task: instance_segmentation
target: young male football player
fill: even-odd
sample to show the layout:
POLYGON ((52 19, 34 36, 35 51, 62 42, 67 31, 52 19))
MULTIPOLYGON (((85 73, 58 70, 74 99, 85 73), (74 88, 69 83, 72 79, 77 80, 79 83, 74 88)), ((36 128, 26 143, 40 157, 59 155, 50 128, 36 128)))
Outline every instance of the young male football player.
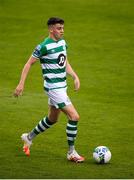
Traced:
POLYGON ((57 122, 60 112, 64 112, 67 116, 68 120, 66 128, 67 139, 68 141, 69 149, 67 153, 67 159, 71 161, 78 162, 83 162, 85 157, 80 156, 75 149, 74 143, 76 138, 77 132, 77 126, 79 118, 79 115, 70 100, 67 94, 67 89, 66 74, 71 75, 74 81, 75 90, 78 90, 80 86, 80 82, 78 77, 72 68, 67 59, 67 46, 65 40, 63 39, 64 31, 64 20, 60 18, 55 17, 51 17, 47 22, 48 27, 49 35, 45 40, 36 47, 33 53, 25 65, 22 71, 21 77, 18 85, 15 90, 14 95, 17 96, 21 95, 24 89, 25 80, 32 65, 36 62, 40 60, 44 81, 44 89, 48 97, 49 111, 47 116, 43 118, 31 132, 22 134, 21 138, 24 142, 23 150, 26 155, 30 155, 30 147, 32 144, 32 140, 40 133, 45 131, 49 128, 55 123, 57 122))

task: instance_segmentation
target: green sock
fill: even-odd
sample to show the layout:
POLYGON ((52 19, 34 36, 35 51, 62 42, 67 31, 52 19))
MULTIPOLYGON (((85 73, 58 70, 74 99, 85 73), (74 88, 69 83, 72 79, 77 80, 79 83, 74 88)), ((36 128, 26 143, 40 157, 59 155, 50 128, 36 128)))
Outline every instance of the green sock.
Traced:
POLYGON ((76 138, 77 132, 77 125, 78 121, 75 121, 69 120, 67 124, 66 131, 69 148, 70 153, 71 152, 75 149, 74 144, 76 138))
POLYGON ((28 135, 28 139, 31 140, 35 137, 40 133, 43 132, 52 126, 54 123, 51 122, 48 118, 49 117, 46 117, 42 119, 37 125, 28 135))

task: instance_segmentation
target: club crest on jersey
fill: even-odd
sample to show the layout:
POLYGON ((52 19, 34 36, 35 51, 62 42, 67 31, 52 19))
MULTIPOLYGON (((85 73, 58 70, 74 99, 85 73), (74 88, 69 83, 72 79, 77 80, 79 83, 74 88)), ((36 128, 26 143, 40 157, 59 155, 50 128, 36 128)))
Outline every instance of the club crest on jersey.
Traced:
POLYGON ((41 50, 41 46, 39 45, 35 48, 40 51, 41 50))
POLYGON ((58 57, 58 65, 62 67, 63 66, 64 66, 66 60, 66 56, 64 54, 60 54, 58 57))
POLYGON ((55 53, 55 50, 53 49, 52 48, 51 53, 55 53))

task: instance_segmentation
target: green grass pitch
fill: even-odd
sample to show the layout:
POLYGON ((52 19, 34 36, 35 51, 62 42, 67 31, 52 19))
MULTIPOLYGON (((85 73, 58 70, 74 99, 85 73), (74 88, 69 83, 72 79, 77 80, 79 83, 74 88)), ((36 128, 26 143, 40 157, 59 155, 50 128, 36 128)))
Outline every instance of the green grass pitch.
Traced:
POLYGON ((4 178, 8 179, 13 178, 36 178, 59 178, 63 179, 92 178, 134 178, 134 83, 133 79, 134 75, 134 0, 51 0, 47 1, 43 0, 0 0, 0 179, 4 178), (25 62, 26 62, 36 45, 44 39, 47 35, 46 21, 51 16, 59 16, 65 19, 65 38, 68 44, 68 58, 71 64, 80 77, 81 83, 81 89, 77 93, 73 91, 73 80, 68 76, 68 92, 81 117, 79 124, 79 129, 76 144, 76 148, 81 154, 85 156, 86 160, 83 164, 76 164, 66 161, 67 146, 65 129, 67 120, 64 114, 60 116, 59 122, 43 134, 40 135, 34 140, 30 158, 25 157, 22 151, 22 144, 20 137, 22 133, 30 131, 47 112, 47 97, 44 95, 43 88, 41 71, 39 62, 33 66, 27 79, 23 96, 19 98, 14 98, 12 94, 19 80, 21 71, 25 62), (96 165, 92 158, 93 149, 99 145, 105 145, 109 147, 112 153, 112 158, 109 165, 96 165))

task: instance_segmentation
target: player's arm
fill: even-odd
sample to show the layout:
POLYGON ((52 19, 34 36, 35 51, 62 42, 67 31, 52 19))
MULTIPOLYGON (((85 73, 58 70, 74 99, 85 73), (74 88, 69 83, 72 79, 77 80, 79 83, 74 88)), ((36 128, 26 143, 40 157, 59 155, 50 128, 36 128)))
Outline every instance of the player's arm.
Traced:
POLYGON ((76 89, 77 91, 80 87, 80 81, 78 76, 73 69, 67 59, 66 66, 66 70, 67 74, 71 75, 74 80, 75 91, 76 89))
POLYGON ((22 71, 21 76, 19 83, 16 88, 14 92, 14 96, 16 96, 16 97, 20 95, 21 95, 24 89, 25 81, 29 72, 29 71, 31 67, 38 59, 32 56, 31 56, 27 62, 24 66, 24 67, 22 71))

